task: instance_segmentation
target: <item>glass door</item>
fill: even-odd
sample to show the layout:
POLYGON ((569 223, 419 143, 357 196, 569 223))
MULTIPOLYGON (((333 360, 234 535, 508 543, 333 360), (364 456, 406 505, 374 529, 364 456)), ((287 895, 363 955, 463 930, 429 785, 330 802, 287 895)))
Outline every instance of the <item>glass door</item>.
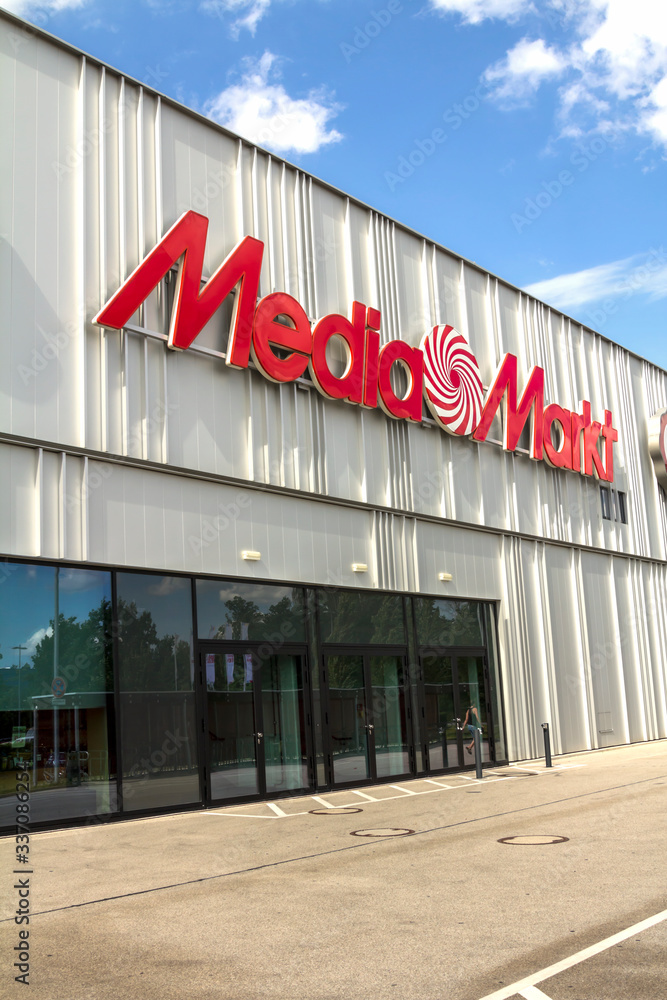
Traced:
POLYGON ((310 786, 307 745, 307 723, 305 705, 303 656, 285 653, 265 657, 261 662, 260 673, 265 784, 265 793, 270 796, 297 790, 307 790, 310 786))
POLYGON ((210 802, 244 798, 275 796, 287 792, 309 789, 308 720, 304 684, 304 656, 299 653, 280 653, 263 655, 249 647, 232 649, 228 647, 223 651, 203 651, 201 676, 204 693, 203 726, 207 765, 206 799, 210 802))
POLYGON ((245 798, 261 794, 260 769, 263 769, 263 739, 260 714, 255 692, 258 669, 252 652, 201 653, 204 661, 205 697, 204 721, 208 784, 206 799, 212 801, 245 798))
POLYGON ((422 655, 425 724, 429 771, 463 768, 474 765, 474 730, 480 729, 482 762, 490 761, 490 749, 485 680, 485 657, 480 654, 472 655, 430 652, 422 655))
POLYGON ((361 652, 325 655, 325 669, 328 680, 330 749, 332 765, 332 784, 344 785, 409 774, 410 770, 405 683, 405 663, 403 655, 373 655, 361 652))
POLYGON ((490 758, 489 728, 487 714, 487 700, 484 676, 485 657, 481 655, 457 655, 455 659, 457 680, 457 714, 461 721, 462 735, 465 757, 465 765, 474 764, 474 729, 480 730, 480 738, 482 762, 488 762, 490 758))
POLYGON ((426 736, 428 751, 428 770, 442 770, 463 767, 463 751, 458 709, 455 696, 455 691, 453 657, 449 656, 428 655, 422 658, 425 704, 426 736))
POLYGON ((372 692, 372 705, 374 778, 382 778, 410 774, 410 765, 407 726, 407 717, 405 691, 404 659, 401 655, 368 656, 368 663, 372 692))
POLYGON ((370 741, 373 730, 368 711, 368 701, 364 673, 364 659, 362 655, 338 655, 324 657, 329 686, 329 728, 333 776, 333 784, 347 784, 368 779, 370 775, 370 741))

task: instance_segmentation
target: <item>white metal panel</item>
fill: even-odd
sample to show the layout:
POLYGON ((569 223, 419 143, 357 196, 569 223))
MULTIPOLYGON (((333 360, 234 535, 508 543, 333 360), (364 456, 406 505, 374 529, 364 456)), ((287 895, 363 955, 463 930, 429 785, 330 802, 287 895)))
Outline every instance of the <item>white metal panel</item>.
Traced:
POLYGON ((624 742, 628 739, 627 711, 623 677, 623 650, 630 638, 625 629, 625 619, 618 617, 611 558, 584 552, 582 556, 582 578, 585 597, 588 645, 594 701, 592 706, 594 745, 609 746, 624 742))
POLYGON ((546 551, 546 573, 554 655, 556 684, 560 724, 560 752, 569 752, 591 748, 587 700, 581 695, 585 688, 584 639, 582 635, 580 610, 577 599, 577 584, 572 553, 566 549, 548 547, 546 551))

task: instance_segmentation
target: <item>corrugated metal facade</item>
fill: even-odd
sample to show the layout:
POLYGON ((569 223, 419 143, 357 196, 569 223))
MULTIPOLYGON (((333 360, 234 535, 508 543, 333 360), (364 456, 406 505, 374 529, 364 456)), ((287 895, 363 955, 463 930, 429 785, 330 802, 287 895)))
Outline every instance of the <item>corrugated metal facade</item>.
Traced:
POLYGON ((509 758, 522 759, 540 752, 540 721, 551 720, 556 753, 667 736, 667 520, 647 448, 647 418, 667 400, 667 374, 427 240, 154 93, 3 15, 1 21, 0 321, 4 362, 0 369, 1 550, 4 555, 393 590, 497 601, 509 758), (266 244, 259 294, 287 290, 312 318, 349 310, 353 298, 382 310, 382 342, 399 337, 414 345, 434 323, 451 323, 467 335, 487 386, 506 351, 518 355, 520 386, 535 364, 545 370, 545 400, 573 410, 588 398, 595 418, 612 409, 620 440, 614 447, 616 488, 627 494, 629 524, 602 519, 598 482, 499 448, 447 435, 430 420, 419 426, 323 398, 308 382, 274 385, 256 371, 235 371, 223 363, 231 307, 226 303, 186 353, 166 348, 169 287, 164 281, 124 332, 100 331, 90 320, 176 219, 190 207, 209 218, 205 276, 249 233, 266 244), (240 552, 248 547, 262 552, 261 563, 243 562, 240 552), (352 574, 352 562, 367 562, 367 575, 352 574), (452 583, 438 582, 441 571, 452 573, 452 583))

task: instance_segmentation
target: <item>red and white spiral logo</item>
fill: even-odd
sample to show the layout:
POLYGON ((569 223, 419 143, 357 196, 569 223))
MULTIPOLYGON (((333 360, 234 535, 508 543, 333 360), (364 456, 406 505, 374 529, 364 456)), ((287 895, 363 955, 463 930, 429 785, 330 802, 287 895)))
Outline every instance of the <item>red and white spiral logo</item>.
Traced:
POLYGON ((451 434, 468 435, 472 433, 480 420, 483 402, 483 390, 481 374, 477 361, 465 337, 449 325, 437 326, 422 339, 421 348, 424 355, 424 386, 427 403, 436 420, 451 434))

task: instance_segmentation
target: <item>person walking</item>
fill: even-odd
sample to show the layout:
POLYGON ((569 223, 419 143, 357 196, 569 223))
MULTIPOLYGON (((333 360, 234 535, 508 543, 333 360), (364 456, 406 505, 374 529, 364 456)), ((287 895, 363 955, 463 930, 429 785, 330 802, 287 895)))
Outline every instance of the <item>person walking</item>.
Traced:
POLYGON ((472 737, 471 743, 465 746, 467 753, 471 755, 474 745, 474 735, 476 728, 480 733, 480 739, 482 732, 482 728, 477 708, 472 700, 467 709, 462 728, 463 730, 468 729, 472 737))

